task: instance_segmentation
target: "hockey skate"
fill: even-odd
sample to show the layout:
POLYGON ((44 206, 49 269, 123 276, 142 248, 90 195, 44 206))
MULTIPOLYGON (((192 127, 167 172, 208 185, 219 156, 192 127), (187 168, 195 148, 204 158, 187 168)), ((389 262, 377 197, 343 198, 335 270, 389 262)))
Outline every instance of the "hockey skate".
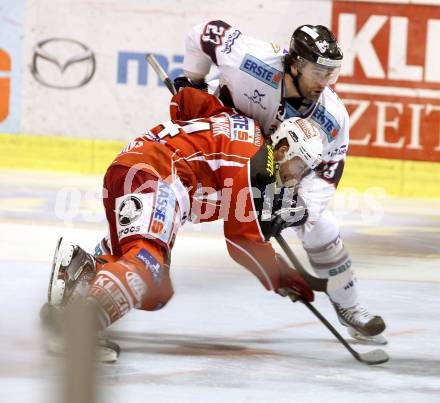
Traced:
POLYGON ((58 241, 55 251, 48 291, 48 303, 53 306, 62 305, 73 303, 76 298, 84 297, 88 290, 90 281, 95 277, 96 271, 96 263, 95 258, 76 245, 71 245, 64 242, 62 237, 58 241))
POLYGON ((387 344, 387 340, 382 333, 385 329, 385 324, 382 318, 378 316, 371 315, 364 307, 359 304, 357 304, 349 308, 343 308, 340 304, 332 302, 340 323, 347 328, 349 335, 355 339, 366 344, 381 345, 387 344))
MULTIPOLYGON (((52 269, 48 290, 48 303, 44 304, 40 312, 40 316, 43 327, 46 333, 46 346, 49 352, 57 354, 61 354, 65 352, 66 348, 64 344, 65 313, 67 308, 82 299, 86 297, 91 281, 96 276, 96 262, 95 258, 76 245, 72 245, 65 243, 61 237, 57 244, 53 260, 52 269)), ((106 339, 99 334, 97 344, 97 360, 101 362, 115 362, 119 355, 120 350, 117 344, 106 339)))

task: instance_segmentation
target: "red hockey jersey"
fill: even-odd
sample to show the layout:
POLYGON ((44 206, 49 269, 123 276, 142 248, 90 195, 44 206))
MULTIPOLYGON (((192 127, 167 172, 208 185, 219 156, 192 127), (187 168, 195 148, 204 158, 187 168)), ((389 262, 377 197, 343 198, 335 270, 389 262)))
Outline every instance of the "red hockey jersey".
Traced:
POLYGON ((273 153, 272 148, 264 142, 259 124, 254 120, 236 113, 234 109, 224 107, 216 97, 192 88, 185 88, 173 97, 171 104, 171 121, 163 123, 150 130, 144 135, 131 141, 112 163, 149 172, 160 180, 173 184, 177 177, 185 187, 189 200, 189 218, 193 221, 211 221, 220 218, 224 219, 224 229, 229 253, 235 260, 249 269, 257 276, 267 289, 275 290, 281 286, 281 273, 285 265, 278 260, 270 243, 265 240, 267 227, 270 223, 270 211, 263 211, 268 194, 265 189, 275 183, 273 153))

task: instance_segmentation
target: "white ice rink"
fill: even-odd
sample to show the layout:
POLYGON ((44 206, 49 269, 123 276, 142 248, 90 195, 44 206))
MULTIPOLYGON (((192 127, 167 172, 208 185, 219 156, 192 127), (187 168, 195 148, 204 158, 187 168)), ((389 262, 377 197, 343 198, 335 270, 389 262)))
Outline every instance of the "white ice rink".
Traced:
MULTIPOLYGON (((179 234, 173 254, 172 274, 175 290, 174 298, 164 309, 153 313, 134 311, 108 330, 108 336, 120 344, 122 351, 118 363, 100 367, 100 402, 112 403, 249 402, 289 402, 372 403, 379 402, 424 403, 440 401, 440 242, 440 203, 389 199, 380 199, 384 214, 368 221, 357 209, 348 213, 337 210, 344 239, 352 254, 363 301, 370 311, 381 314, 388 324, 387 334, 390 344, 384 348, 391 357, 390 362, 376 367, 370 367, 357 362, 305 308, 264 290, 257 280, 229 258, 218 225, 185 229, 179 234)), ((44 352, 37 313, 45 300, 52 253, 57 237, 62 235, 90 250, 106 230, 99 202, 86 200, 87 192, 99 188, 100 178, 71 177, 3 172, 0 176, 0 296, 0 403, 59 403, 55 385, 60 381, 57 360, 44 352), (60 205, 65 193, 74 201, 72 189, 79 189, 79 206, 72 208, 60 205), (60 219, 62 210, 68 218, 65 223, 60 219)), ((315 306, 344 334, 325 295, 317 295, 315 306)), ((373 348, 353 343, 355 350, 367 351, 373 348)), ((298 241, 289 237, 294 250, 300 252, 298 241)))

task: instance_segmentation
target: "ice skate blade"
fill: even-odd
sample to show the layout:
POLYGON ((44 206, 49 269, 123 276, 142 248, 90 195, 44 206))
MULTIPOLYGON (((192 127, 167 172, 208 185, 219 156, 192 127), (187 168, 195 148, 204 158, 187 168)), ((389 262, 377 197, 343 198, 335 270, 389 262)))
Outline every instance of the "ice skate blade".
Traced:
MULTIPOLYGON (((102 363, 114 363, 118 360, 120 352, 120 348, 118 344, 105 339, 99 341, 96 350, 96 361, 102 363)), ((55 335, 46 335, 45 345, 47 352, 54 355, 61 356, 66 353, 65 348, 62 337, 55 335)))
POLYGON ((365 336, 361 334, 361 333, 350 327, 348 327, 347 330, 349 335, 354 339, 365 345, 386 345, 388 344, 388 340, 386 338, 383 334, 379 334, 374 336, 365 336))
POLYGON ((61 256, 64 245, 63 244, 63 238, 61 237, 58 241, 55 250, 48 291, 48 301, 50 305, 58 305, 62 303, 65 287, 65 282, 58 278, 62 260, 61 256))
POLYGON ((98 362, 105 363, 113 363, 117 361, 119 357, 120 352, 120 348, 118 344, 111 341, 107 339, 102 339, 98 342, 96 358, 98 362))

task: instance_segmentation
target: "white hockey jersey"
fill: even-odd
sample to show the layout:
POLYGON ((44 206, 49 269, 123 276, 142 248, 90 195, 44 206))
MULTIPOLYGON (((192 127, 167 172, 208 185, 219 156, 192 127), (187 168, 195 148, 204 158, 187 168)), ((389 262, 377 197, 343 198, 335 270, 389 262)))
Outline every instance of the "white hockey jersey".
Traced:
POLYGON ((303 179, 300 185, 299 192, 306 201, 309 209, 310 223, 316 222, 322 212, 326 207, 342 175, 345 156, 348 150, 349 132, 349 120, 346 108, 333 90, 328 87, 323 91, 318 100, 304 112, 299 112, 283 100, 284 84, 283 61, 286 51, 276 45, 255 39, 244 34, 238 29, 220 20, 204 22, 196 26, 186 35, 185 52, 183 68, 188 76, 194 78, 205 78, 214 63, 218 68, 221 91, 230 97, 234 107, 242 113, 259 121, 267 134, 273 131, 283 120, 293 116, 298 116, 309 120, 319 128, 323 139, 323 162, 317 171, 303 179))

